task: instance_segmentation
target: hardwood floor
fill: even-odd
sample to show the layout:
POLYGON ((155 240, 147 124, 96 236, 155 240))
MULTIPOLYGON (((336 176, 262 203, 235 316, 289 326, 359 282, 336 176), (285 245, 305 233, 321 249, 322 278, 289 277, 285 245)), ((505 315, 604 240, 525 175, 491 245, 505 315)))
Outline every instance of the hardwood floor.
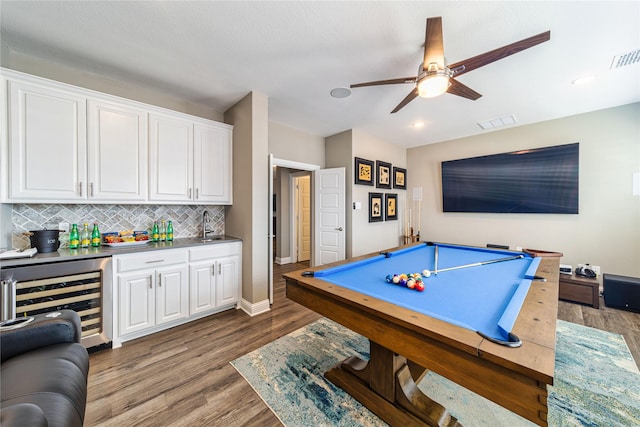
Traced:
MULTIPOLYGON (((90 360, 89 387, 85 426, 244 426, 248 425, 277 426, 282 425, 251 387, 229 362, 319 318, 317 314, 287 299, 282 274, 306 266, 301 263, 279 266, 274 264, 274 303, 270 312, 252 318, 239 310, 232 310, 124 344, 120 349, 108 350, 92 354, 90 360)), ((607 308, 602 302, 600 309, 559 301, 559 319, 622 334, 640 367, 640 314, 607 308)))

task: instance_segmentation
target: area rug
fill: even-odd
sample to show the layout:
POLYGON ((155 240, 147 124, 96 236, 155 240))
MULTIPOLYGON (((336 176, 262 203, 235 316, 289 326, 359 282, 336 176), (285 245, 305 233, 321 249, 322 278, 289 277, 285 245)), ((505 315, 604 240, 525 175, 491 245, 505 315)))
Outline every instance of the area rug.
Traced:
MULTIPOLYGON (((355 355, 368 360, 368 340, 328 319, 323 318, 240 358, 230 362, 251 385, 286 427, 312 426, 385 426, 386 424, 349 395, 324 378, 323 373, 349 356, 355 355)), ((557 321, 555 384, 549 389, 549 426, 640 426, 640 373, 622 336, 562 321, 557 321)), ((429 373, 419 385, 423 392, 446 407, 465 427, 478 426, 530 427, 534 424, 490 401, 436 374, 429 373)))

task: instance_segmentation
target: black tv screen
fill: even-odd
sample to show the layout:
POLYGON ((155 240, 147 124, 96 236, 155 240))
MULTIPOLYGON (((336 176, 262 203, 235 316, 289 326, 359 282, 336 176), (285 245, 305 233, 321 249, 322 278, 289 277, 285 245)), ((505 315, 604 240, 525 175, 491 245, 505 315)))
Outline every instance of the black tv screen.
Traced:
POLYGON ((443 208, 444 212, 520 213, 537 213, 578 214, 579 147, 579 143, 557 146, 523 150, 514 152, 448 161, 443 161, 441 165, 443 208))

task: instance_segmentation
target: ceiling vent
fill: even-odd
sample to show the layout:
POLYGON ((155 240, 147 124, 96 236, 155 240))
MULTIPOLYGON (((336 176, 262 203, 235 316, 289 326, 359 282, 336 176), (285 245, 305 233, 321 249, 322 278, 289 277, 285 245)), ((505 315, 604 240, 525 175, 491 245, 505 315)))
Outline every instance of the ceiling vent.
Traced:
POLYGON ((612 63, 610 68, 613 69, 620 68, 625 66, 634 64, 640 62, 640 48, 632 51, 622 54, 614 56, 612 63))
POLYGON ((483 130, 487 130, 508 125, 515 124, 517 121, 514 115, 500 117, 485 121, 481 122, 478 122, 478 124, 483 130))

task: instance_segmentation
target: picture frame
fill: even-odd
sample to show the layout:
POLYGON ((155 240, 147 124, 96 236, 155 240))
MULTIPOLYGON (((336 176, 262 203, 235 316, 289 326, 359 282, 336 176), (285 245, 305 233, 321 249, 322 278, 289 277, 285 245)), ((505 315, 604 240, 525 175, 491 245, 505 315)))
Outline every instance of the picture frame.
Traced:
POLYGON ((406 190, 406 173, 407 173, 406 169, 398 167, 393 167, 393 188, 395 189, 399 189, 406 190))
POLYGON ((384 220, 384 198, 382 193, 369 193, 369 222, 379 222, 384 220))
POLYGON ((392 173, 392 164, 382 161, 376 160, 376 178, 377 176, 376 186, 377 188, 390 189, 392 188, 392 181, 391 177, 392 173))
POLYGON ((373 186, 374 184, 375 171, 374 166, 374 162, 366 159, 355 157, 355 165, 354 169, 355 173, 355 184, 373 186))
POLYGON ((385 221, 398 220, 398 213, 397 194, 391 193, 385 193, 385 221))

